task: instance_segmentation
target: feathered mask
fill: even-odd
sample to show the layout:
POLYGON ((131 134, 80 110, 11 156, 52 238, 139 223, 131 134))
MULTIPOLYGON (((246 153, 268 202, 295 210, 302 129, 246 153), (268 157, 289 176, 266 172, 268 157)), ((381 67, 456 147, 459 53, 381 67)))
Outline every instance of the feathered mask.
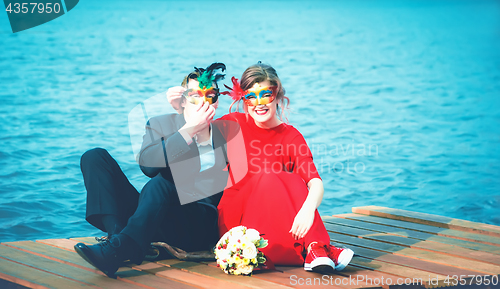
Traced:
POLYGON ((222 63, 214 63, 205 69, 195 67, 195 71, 198 72, 199 76, 198 75, 197 79, 199 83, 199 88, 203 90, 203 89, 207 89, 212 88, 213 82, 216 82, 220 80, 224 79, 225 74, 215 74, 215 70, 221 69, 223 73, 227 67, 222 63))
POLYGON ((272 102, 276 97, 276 86, 261 87, 259 83, 254 83, 253 87, 245 91, 241 87, 238 80, 234 77, 232 77, 233 88, 231 88, 226 85, 224 86, 231 91, 222 92, 221 94, 230 95, 233 100, 236 101, 243 99, 245 103, 249 106, 253 106, 264 105, 272 102))
POLYGON ((211 105, 217 101, 219 94, 219 89, 214 87, 213 88, 213 83, 218 81, 224 79, 224 74, 215 73, 216 70, 221 69, 223 73, 227 67, 222 63, 214 63, 205 69, 195 67, 195 73, 190 74, 188 78, 193 79, 197 76, 196 78, 200 85, 196 88, 186 90, 183 95, 192 103, 197 104, 200 100, 209 102, 211 105))
POLYGON ((236 101, 244 97, 245 93, 245 91, 241 89, 238 79, 233 76, 231 79, 233 86, 232 88, 227 86, 228 85, 224 85, 229 91, 220 92, 222 93, 220 94, 228 95, 235 101, 236 101))

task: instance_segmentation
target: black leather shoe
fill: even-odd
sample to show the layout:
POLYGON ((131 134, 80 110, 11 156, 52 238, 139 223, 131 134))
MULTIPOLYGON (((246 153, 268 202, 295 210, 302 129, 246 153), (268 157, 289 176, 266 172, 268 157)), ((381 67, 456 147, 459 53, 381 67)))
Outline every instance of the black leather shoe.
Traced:
POLYGON ((119 257, 118 250, 121 245, 120 239, 115 237, 110 240, 106 240, 97 244, 88 246, 82 243, 79 243, 74 246, 75 251, 85 260, 92 265, 104 273, 111 278, 116 278, 115 274, 118 269, 124 260, 119 257))

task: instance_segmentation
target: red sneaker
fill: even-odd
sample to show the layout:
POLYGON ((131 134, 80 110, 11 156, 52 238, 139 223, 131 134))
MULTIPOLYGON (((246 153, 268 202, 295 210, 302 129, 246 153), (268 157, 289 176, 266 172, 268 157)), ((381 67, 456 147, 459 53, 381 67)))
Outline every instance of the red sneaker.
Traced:
POLYGON ((327 246, 328 255, 335 263, 335 270, 339 271, 344 269, 349 263, 353 257, 354 253, 351 249, 345 248, 338 248, 334 246, 330 245, 327 246))
POLYGON ((335 269, 335 263, 328 257, 326 245, 317 243, 312 244, 309 252, 306 257, 304 265, 304 270, 308 271, 321 272, 333 272, 335 269))

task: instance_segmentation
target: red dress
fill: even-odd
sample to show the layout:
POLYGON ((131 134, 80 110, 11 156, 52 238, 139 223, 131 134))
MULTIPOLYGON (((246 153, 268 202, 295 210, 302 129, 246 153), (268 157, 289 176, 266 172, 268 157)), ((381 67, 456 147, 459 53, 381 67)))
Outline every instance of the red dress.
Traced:
MULTIPOLYGON (((243 113, 231 113, 218 120, 226 121, 233 121, 237 122, 241 131, 240 138, 232 136, 228 143, 227 150, 230 163, 230 175, 232 180, 225 190, 218 206, 219 217, 218 221, 220 236, 235 226, 241 225, 258 230, 268 242, 269 246, 260 250, 275 264, 284 265, 302 265, 305 261, 303 255, 309 243, 316 241, 329 244, 329 236, 317 210, 315 212, 314 223, 304 238, 297 240, 289 233, 296 215, 302 206, 308 194, 307 182, 314 178, 320 178, 312 159, 312 155, 302 135, 293 126, 283 123, 271 129, 265 129, 259 128, 251 117, 243 113)), ((226 137, 230 134, 226 129, 226 137)))

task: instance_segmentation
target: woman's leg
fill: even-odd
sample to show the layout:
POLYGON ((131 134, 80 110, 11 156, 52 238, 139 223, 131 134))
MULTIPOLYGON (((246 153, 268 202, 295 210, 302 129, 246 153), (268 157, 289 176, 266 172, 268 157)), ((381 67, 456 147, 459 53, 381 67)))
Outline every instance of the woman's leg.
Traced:
POLYGON ((275 264, 292 265, 302 265, 304 262, 303 254, 305 248, 303 239, 295 240, 290 232, 295 216, 300 209, 307 196, 308 191, 306 185, 299 175, 285 172, 278 173, 263 173, 255 176, 247 185, 244 193, 248 194, 241 222, 242 225, 258 230, 269 243, 268 247, 261 249, 264 254, 275 264))
POLYGON ((139 197, 139 193, 130 183, 117 163, 105 149, 99 148, 94 148, 84 153, 81 158, 80 164, 85 186, 87 191, 87 198, 86 219, 89 223, 103 231, 113 234, 119 233, 126 224, 128 220, 136 210, 139 197))
POLYGON ((303 239, 304 247, 308 248, 311 243, 316 242, 321 243, 326 245, 330 244, 330 238, 328 234, 324 224, 320 216, 318 211, 316 209, 315 213, 315 217, 312 225, 309 231, 303 239))

